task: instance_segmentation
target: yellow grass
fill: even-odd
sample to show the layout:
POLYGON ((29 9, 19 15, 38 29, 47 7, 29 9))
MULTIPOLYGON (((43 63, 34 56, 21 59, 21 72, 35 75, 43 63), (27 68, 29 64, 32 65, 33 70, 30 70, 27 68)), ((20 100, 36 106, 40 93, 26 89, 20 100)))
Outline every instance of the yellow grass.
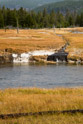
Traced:
POLYGON ((61 45, 65 43, 65 41, 61 38, 55 35, 56 34, 52 31, 54 30, 50 30, 42 29, 40 30, 20 30, 19 34, 16 33, 16 30, 7 30, 6 34, 4 31, 5 30, 0 30, 0 49, 3 50, 6 48, 12 48, 13 50, 13 51, 21 53, 19 52, 26 52, 35 50, 46 49, 56 49, 60 47, 61 45))
POLYGON ((13 30, 7 30, 7 32, 5 32, 5 31, 1 29, 0 32, 0 53, 3 53, 4 49, 8 48, 9 50, 9 52, 21 53, 35 50, 39 50, 43 49, 47 50, 52 49, 58 50, 59 49, 64 45, 66 41, 69 41, 70 45, 67 49, 67 50, 69 53, 69 57, 73 57, 74 56, 78 58, 83 58, 83 34, 74 34, 69 32, 72 31, 79 31, 83 32, 83 28, 82 28, 76 27, 78 28, 70 28, 54 29, 37 29, 21 30, 20 29, 19 33, 18 35, 15 29, 13 30), (57 34, 63 35, 61 36, 63 37, 58 36, 57 34))
POLYGON ((75 56, 79 58, 83 58, 83 34, 71 34, 73 33, 65 35, 64 34, 64 38, 68 41, 69 41, 70 45, 67 49, 67 50, 69 53, 69 55, 70 57, 75 56))
POLYGON ((0 114, 14 113, 25 112, 37 112, 41 111, 56 110, 61 110, 78 109, 83 109, 83 88, 69 89, 63 89, 65 88, 59 89, 52 89, 46 90, 48 89, 41 89, 33 88, 31 89, 7 89, 0 91, 0 114))
POLYGON ((15 119, 0 120, 0 124, 83 124, 83 115, 82 114, 68 115, 70 114, 66 115, 68 114, 62 115, 63 114, 59 115, 49 115, 37 116, 27 117, 23 117, 15 119))
MULTIPOLYGON (((83 88, 63 88, 51 89, 47 89, 29 88, 21 88, 17 89, 10 89, 0 90, 0 114, 18 113, 29 112, 50 111, 49 110, 53 111, 54 110, 62 110, 79 109, 83 109, 83 88)), ((22 117, 14 119, 8 119, 4 120, 0 119, 0 124, 57 124, 82 124, 83 122, 83 115, 81 114, 73 114, 75 115, 66 114, 54 115, 46 114, 48 115, 36 116, 22 117)))

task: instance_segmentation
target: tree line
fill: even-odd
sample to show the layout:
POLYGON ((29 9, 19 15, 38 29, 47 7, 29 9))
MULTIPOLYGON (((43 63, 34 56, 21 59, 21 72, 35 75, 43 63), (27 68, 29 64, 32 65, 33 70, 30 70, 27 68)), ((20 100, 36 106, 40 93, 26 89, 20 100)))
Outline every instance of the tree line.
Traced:
POLYGON ((59 28, 64 27, 70 27, 77 26, 82 27, 83 25, 83 12, 79 14, 75 12, 70 13, 67 9, 66 14, 62 14, 62 13, 58 11, 59 12, 54 12, 53 10, 49 13, 48 14, 45 8, 42 12, 35 13, 37 12, 33 11, 28 11, 25 9, 21 7, 21 8, 17 10, 15 9, 12 10, 8 8, 5 8, 4 5, 1 9, 0 7, 0 28, 11 27, 15 27, 19 26, 19 28, 50 28, 55 27, 59 28))

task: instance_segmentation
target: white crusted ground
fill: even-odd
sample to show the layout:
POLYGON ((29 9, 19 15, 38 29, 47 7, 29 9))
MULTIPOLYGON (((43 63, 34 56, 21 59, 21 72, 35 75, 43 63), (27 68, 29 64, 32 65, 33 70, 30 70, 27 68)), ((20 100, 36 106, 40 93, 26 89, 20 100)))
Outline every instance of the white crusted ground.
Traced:
POLYGON ((50 51, 46 50, 37 50, 39 51, 34 51, 26 53, 22 53, 21 55, 16 54, 12 54, 14 64, 15 63, 25 63, 29 62, 29 58, 32 56, 41 56, 54 54, 55 51, 53 50, 48 50, 50 51))

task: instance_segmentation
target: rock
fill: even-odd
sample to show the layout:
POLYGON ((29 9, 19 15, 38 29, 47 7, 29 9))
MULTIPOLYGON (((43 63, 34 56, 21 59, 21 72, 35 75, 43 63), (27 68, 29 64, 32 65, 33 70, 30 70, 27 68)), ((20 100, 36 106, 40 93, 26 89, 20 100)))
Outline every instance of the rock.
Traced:
POLYGON ((0 64, 11 63, 13 62, 13 59, 12 54, 6 54, 1 56, 0 57, 0 64))

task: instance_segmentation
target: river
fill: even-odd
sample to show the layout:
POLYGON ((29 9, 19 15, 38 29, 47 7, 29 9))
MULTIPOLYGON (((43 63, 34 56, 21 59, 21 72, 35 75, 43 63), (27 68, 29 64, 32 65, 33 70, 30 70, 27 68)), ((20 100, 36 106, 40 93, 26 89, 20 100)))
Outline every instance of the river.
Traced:
POLYGON ((83 86, 83 66, 81 65, 63 65, 65 64, 61 65, 35 65, 37 64, 31 65, 22 65, 18 64, 20 65, 12 65, 4 66, 0 66, 0 89, 9 88, 26 87, 31 87, 48 88, 65 87, 76 87, 83 86))

